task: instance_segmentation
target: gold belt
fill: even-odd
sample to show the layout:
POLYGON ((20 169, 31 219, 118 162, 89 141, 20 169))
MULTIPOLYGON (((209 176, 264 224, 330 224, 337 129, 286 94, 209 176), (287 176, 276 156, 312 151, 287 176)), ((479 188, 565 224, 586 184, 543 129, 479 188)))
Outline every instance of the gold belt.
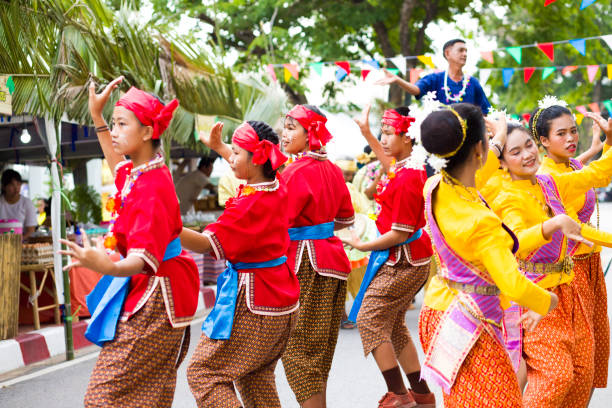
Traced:
POLYGON ((565 257, 562 262, 552 263, 539 263, 527 261, 521 259, 517 259, 518 264, 521 269, 526 272, 531 272, 539 274, 549 274, 560 273, 571 274, 573 267, 573 261, 571 257, 565 257))
POLYGON ((461 283, 453 281, 446 279, 445 281, 449 287, 462 292, 467 293, 473 293, 481 295, 492 296, 499 296, 501 293, 498 287, 494 285, 488 285, 482 286, 470 284, 461 283))

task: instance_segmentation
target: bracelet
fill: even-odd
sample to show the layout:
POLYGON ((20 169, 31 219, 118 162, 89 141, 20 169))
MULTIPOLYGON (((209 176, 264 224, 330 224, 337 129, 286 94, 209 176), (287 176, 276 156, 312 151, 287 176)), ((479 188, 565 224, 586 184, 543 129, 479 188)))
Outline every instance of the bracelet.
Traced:
POLYGON ((489 144, 490 144, 490 146, 495 148, 497 151, 496 156, 497 158, 501 157, 502 149, 498 141, 491 140, 489 144))
POLYGON ((100 133, 109 131, 109 127, 106 125, 102 125, 104 126, 96 127, 95 129, 96 133, 100 133))

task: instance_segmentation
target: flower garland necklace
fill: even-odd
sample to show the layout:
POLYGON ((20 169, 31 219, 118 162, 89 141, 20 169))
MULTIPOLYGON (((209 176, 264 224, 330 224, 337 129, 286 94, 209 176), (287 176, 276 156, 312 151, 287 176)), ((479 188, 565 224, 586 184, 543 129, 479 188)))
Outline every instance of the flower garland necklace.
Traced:
POLYGON ((277 191, 280 185, 278 179, 276 179, 272 182, 261 183, 255 185, 245 184, 241 184, 237 189, 237 195, 228 199, 225 205, 226 210, 229 207, 234 205, 236 200, 239 198, 251 195, 258 191, 267 192, 272 192, 277 191))
POLYGON ((132 169, 128 175, 129 182, 122 190, 117 192, 114 197, 109 198, 105 206, 108 211, 111 212, 111 219, 109 222, 109 226, 108 231, 104 238, 104 246, 109 252, 116 251, 117 239, 114 234, 114 226, 119 215, 122 211, 125 205, 125 201, 135 184, 137 179, 143 174, 143 169, 148 168, 151 163, 161 158, 157 154, 154 158, 138 168, 135 174, 131 174, 132 169))
POLYGON ((380 196, 382 195, 392 180, 395 179, 397 172, 403 168, 405 163, 408 159, 404 159, 397 164, 395 159, 392 159, 389 169, 386 174, 382 176, 376 187, 376 192, 374 196, 376 203, 375 213, 369 217, 376 221, 382 209, 381 201, 382 201, 380 196))
POLYGON ((463 96, 465 95, 468 84, 469 86, 470 76, 465 75, 462 81, 462 88, 458 94, 454 95, 450 95, 450 89, 448 85, 448 71, 445 71, 444 78, 444 85, 443 90, 444 88, 445 95, 447 102, 450 101, 455 103, 463 100, 463 96))

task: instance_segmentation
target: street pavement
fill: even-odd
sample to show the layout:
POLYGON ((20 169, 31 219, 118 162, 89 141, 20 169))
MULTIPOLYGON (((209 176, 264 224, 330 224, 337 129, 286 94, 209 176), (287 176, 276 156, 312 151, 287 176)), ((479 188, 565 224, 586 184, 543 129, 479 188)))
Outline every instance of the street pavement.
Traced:
MULTIPOLYGON (((379 399, 386 391, 385 384, 372 357, 364 358, 358 331, 354 330, 341 330, 328 385, 328 408, 365 408, 376 407, 379 399)), ((66 363, 39 369, 51 372, 4 387, 0 384, 0 408, 24 408, 37 407, 54 408, 77 407, 81 406, 88 379, 95 362, 95 357, 63 368, 66 363)), ((195 402, 189 390, 186 378, 187 363, 183 363, 179 370, 176 390, 173 408, 191 408, 195 406, 195 402)), ((276 371, 278 392, 283 407, 294 408, 299 407, 288 385, 280 362, 276 371)), ((417 296, 416 309, 407 312, 406 321, 419 350, 418 333, 418 311, 422 303, 423 293, 417 296)), ((590 407, 595 408, 607 408, 612 406, 612 386, 605 389, 595 391, 590 407)), ((612 204, 604 203, 601 206, 601 229, 612 232, 612 204)), ((187 362, 197 343, 200 327, 199 323, 192 326, 192 340, 187 362)), ((604 248, 603 257, 604 269, 612 257, 612 250, 604 248)), ((612 287, 612 271, 606 278, 608 287, 612 287)), ((438 401, 442 401, 441 390, 434 389, 438 401)), ((612 295, 608 300, 608 309, 612 310, 612 295)), ((612 370, 608 371, 612 380, 612 370)), ((420 352, 421 362, 424 355, 420 352)))

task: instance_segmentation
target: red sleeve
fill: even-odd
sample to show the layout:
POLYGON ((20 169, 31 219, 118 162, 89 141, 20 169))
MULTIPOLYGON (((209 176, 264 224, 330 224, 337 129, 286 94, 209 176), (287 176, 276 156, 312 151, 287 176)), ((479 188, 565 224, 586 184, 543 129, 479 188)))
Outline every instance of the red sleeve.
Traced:
MULTIPOLYGON (((170 200, 164 200, 163 195, 158 192, 149 190, 145 192, 141 190, 130 204, 131 209, 129 214, 130 228, 126 235, 127 243, 127 254, 140 256, 145 262, 144 272, 156 273, 159 266, 163 259, 167 245, 176 236, 172 236, 175 229, 173 226, 174 214, 171 213, 167 205, 170 200)), ((134 190, 129 194, 131 195, 136 192, 134 190)))
POLYGON ((424 205, 423 192, 424 181, 421 172, 405 169, 411 173, 406 175, 402 179, 400 183, 394 183, 397 187, 393 190, 391 221, 391 229, 406 232, 413 232, 423 216, 424 205))
POLYGON ((340 195, 340 205, 337 213, 334 220, 336 223, 350 225, 354 224, 354 210, 351 198, 350 193, 344 181, 343 176, 338 183, 337 189, 340 195))
POLYGON ((244 245, 250 245, 257 237, 257 228, 256 221, 250 219, 250 213, 249 209, 253 200, 246 197, 241 197, 235 199, 225 210, 216 222, 207 226, 203 234, 210 239, 212 248, 211 250, 217 259, 227 259, 233 261, 244 249, 244 245))

